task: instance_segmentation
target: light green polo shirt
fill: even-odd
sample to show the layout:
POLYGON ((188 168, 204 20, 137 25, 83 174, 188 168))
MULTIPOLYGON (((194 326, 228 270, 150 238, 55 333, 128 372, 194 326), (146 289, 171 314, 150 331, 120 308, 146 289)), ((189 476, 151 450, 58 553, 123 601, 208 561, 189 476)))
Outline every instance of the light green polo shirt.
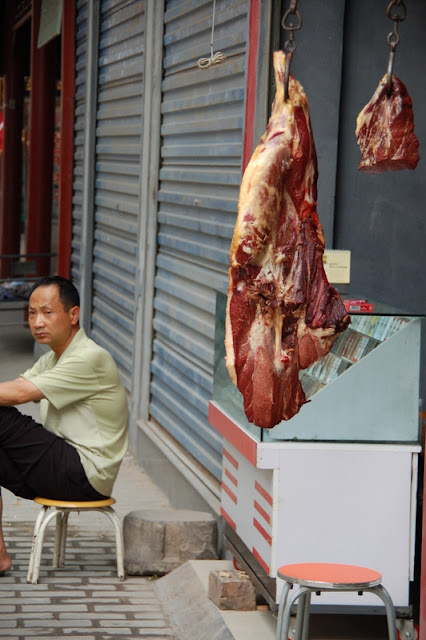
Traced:
POLYGON ((62 355, 58 359, 53 350, 45 354, 29 369, 22 376, 33 383, 46 397, 40 401, 40 419, 45 428, 63 438, 77 449, 88 480, 95 489, 103 495, 110 496, 122 460, 127 449, 128 441, 128 404, 125 390, 121 382, 117 368, 111 355, 87 336, 83 328, 80 328, 62 355))

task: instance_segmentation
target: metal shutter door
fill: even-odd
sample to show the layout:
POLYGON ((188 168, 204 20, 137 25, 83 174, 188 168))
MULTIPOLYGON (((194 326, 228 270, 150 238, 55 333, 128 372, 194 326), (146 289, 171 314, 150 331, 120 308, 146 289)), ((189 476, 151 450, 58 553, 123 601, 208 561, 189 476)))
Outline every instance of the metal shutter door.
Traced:
POLYGON ((215 477, 220 478, 222 442, 220 435, 210 427, 207 419, 208 402, 212 395, 213 380, 215 320, 215 290, 226 292, 230 242, 236 217, 241 171, 245 82, 247 15, 247 2, 216 1, 215 51, 222 51, 228 58, 225 64, 201 71, 197 66, 198 58, 210 56, 210 37, 212 21, 212 1, 169 0, 166 4, 164 23, 164 73, 162 85, 162 139, 158 213, 159 222, 154 304, 154 332, 150 414, 172 435, 215 477))
POLYGON ((86 86, 87 23, 87 11, 88 5, 87 0, 80 0, 76 7, 76 39, 75 102, 74 147, 73 198, 71 275, 74 283, 79 289, 80 277, 80 252, 82 229, 81 217, 83 198, 83 170, 85 137, 84 130, 86 86))
POLYGON ((125 386, 129 389, 131 384, 135 299, 135 283, 137 263, 137 240, 140 180, 140 162, 142 127, 145 16, 143 1, 105 0, 101 4, 98 79, 98 101, 96 135, 96 158, 92 303, 92 337, 111 352, 118 366, 125 386))

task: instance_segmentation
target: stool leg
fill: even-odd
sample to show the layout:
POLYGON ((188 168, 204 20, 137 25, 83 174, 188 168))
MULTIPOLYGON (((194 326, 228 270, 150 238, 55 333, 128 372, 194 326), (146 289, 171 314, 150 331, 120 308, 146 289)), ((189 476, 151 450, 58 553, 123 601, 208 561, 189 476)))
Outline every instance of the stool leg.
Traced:
POLYGON ((282 628, 283 616, 287 598, 291 587, 291 583, 285 582, 282 592, 279 605, 278 617, 277 626, 277 637, 276 635, 277 640, 281 640, 282 634, 282 628))
POLYGON ((385 606, 387 618, 389 640, 397 640, 397 635, 396 618, 395 609, 391 598, 389 594, 385 588, 381 585, 377 585, 377 586, 370 589, 370 591, 376 594, 383 602, 385 606))
POLYGON ((117 572, 118 576, 121 581, 125 580, 124 559, 124 547, 123 532, 121 522, 117 514, 112 507, 104 507, 99 510, 107 515, 114 525, 116 537, 116 550, 117 568, 117 572))
POLYGON ((282 640, 287 640, 289 631, 291 612, 291 608, 297 599, 310 591, 309 587, 300 587, 300 589, 296 591, 287 598, 286 604, 284 610, 282 625, 281 636, 282 640))
POLYGON ((305 596, 304 610, 303 625, 302 640, 308 640, 309 626, 310 609, 311 597, 311 591, 309 591, 305 596))
POLYGON ((295 640, 302 640, 303 636, 302 635, 304 627, 305 603, 308 594, 304 594, 299 597, 297 606, 296 623, 296 627, 295 640))
POLYGON ((37 584, 38 580, 41 560, 41 556, 44 538, 45 531, 47 526, 49 522, 52 518, 57 517, 56 511, 49 512, 51 513, 46 513, 42 521, 37 535, 35 538, 34 552, 34 556, 32 569, 31 584, 37 584))
POLYGON ((62 532, 63 522, 63 512, 56 508, 56 523, 54 543, 53 567, 56 568, 59 566, 60 550, 62 532))
POLYGON ((33 578, 34 565, 35 559, 35 553, 39 531, 48 507, 44 506, 39 512, 36 521, 33 535, 32 548, 30 556, 29 565, 27 576, 27 583, 31 583, 33 578))
POLYGON ((64 567, 65 559, 66 544, 67 534, 68 519, 71 511, 64 511, 63 514, 62 527, 61 532, 60 547, 59 560, 58 567, 64 567))

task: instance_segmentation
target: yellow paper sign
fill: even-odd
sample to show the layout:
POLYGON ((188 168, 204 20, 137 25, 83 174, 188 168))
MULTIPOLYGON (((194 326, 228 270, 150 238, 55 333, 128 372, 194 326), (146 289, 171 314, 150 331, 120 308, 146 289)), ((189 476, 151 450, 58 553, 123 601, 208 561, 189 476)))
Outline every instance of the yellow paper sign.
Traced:
POLYGON ((330 283, 343 284, 350 284, 350 262, 351 252, 348 250, 339 250, 325 249, 323 256, 323 262, 324 268, 327 278, 330 283))

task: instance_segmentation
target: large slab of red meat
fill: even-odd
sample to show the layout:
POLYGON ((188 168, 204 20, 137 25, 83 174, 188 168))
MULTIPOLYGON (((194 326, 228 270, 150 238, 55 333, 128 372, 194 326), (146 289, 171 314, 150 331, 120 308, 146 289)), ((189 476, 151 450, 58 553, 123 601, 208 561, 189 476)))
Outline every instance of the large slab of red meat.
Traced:
POLYGON ((419 144, 414 132, 414 124, 412 102, 405 86, 396 76, 392 76, 392 91, 389 97, 387 93, 387 75, 385 75, 378 86, 370 101, 359 114, 357 119, 356 134, 357 141, 361 151, 361 157, 358 167, 360 171, 374 174, 405 169, 415 169, 419 160, 418 148, 419 144))
POLYGON ((241 186, 237 219, 230 251, 229 283, 226 322, 226 364, 231 378, 243 395, 245 412, 249 421, 260 427, 269 428, 295 415, 306 400, 299 378, 299 368, 306 368, 329 351, 338 334, 346 328, 350 320, 337 292, 328 283, 323 266, 324 236, 316 211, 317 189, 317 163, 307 100, 301 85, 290 75, 288 101, 284 101, 284 83, 285 53, 274 52, 274 65, 277 90, 268 126, 245 171, 241 186))

